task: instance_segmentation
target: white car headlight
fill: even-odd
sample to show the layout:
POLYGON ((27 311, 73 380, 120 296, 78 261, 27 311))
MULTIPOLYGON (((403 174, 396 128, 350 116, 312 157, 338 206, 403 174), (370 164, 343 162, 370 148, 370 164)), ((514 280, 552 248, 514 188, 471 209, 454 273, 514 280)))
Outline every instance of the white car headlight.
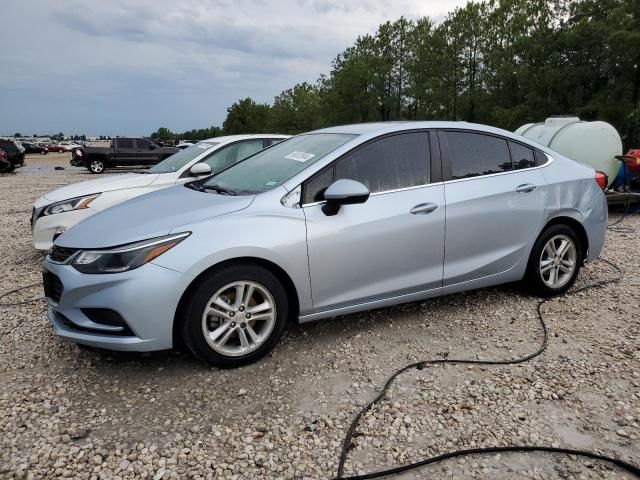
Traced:
POLYGON ((88 196, 78 197, 54 203, 45 207, 42 213, 43 216, 52 215, 75 210, 86 209, 91 202, 100 196, 99 192, 98 194, 93 194, 88 196))
POLYGON ((191 232, 185 232, 150 239, 110 249, 98 250, 83 250, 77 254, 71 263, 79 271, 83 273, 92 274, 119 273, 135 269, 151 261, 172 248, 189 236, 191 232))

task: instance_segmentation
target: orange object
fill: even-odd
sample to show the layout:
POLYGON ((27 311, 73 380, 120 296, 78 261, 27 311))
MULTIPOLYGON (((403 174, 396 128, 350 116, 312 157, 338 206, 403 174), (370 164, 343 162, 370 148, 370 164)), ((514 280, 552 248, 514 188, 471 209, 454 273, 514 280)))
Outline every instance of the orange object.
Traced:
POLYGON ((632 149, 627 152, 627 154, 620 157, 624 161, 625 165, 629 171, 634 174, 640 174, 640 149, 632 149))

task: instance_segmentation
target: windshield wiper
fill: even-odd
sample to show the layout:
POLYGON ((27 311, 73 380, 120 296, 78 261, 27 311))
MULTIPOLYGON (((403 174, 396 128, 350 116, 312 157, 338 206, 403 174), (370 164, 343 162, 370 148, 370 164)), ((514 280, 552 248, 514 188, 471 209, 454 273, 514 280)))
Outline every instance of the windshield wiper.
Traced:
POLYGON ((226 195, 235 196, 237 195, 237 192, 231 189, 226 188, 218 185, 210 185, 204 184, 206 185, 202 185, 202 188, 206 190, 213 190, 217 192, 218 193, 226 195))
POLYGON ((189 182, 191 183, 186 183, 184 186, 191 189, 195 190, 199 192, 206 192, 206 189, 201 186, 198 182, 189 182))

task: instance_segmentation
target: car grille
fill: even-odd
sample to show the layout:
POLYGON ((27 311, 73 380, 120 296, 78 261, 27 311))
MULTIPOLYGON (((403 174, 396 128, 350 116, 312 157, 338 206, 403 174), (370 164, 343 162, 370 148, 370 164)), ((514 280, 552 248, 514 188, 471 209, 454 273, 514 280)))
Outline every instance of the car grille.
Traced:
POLYGON ((64 263, 73 255, 79 250, 72 248, 67 248, 54 245, 49 252, 48 256, 51 261, 57 263, 64 263))
POLYGON ((42 274, 43 276, 43 282, 45 297, 52 299, 54 302, 58 303, 62 295, 64 288, 62 283, 58 276, 46 270, 44 270, 42 274))

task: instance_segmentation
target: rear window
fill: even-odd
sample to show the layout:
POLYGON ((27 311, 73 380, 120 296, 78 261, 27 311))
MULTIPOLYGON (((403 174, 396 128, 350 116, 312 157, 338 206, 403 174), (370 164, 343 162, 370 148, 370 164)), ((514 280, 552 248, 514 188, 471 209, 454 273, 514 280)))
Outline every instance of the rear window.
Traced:
POLYGON ((120 148, 134 148, 133 143, 133 139, 129 139, 121 138, 117 140, 117 147, 120 148))

